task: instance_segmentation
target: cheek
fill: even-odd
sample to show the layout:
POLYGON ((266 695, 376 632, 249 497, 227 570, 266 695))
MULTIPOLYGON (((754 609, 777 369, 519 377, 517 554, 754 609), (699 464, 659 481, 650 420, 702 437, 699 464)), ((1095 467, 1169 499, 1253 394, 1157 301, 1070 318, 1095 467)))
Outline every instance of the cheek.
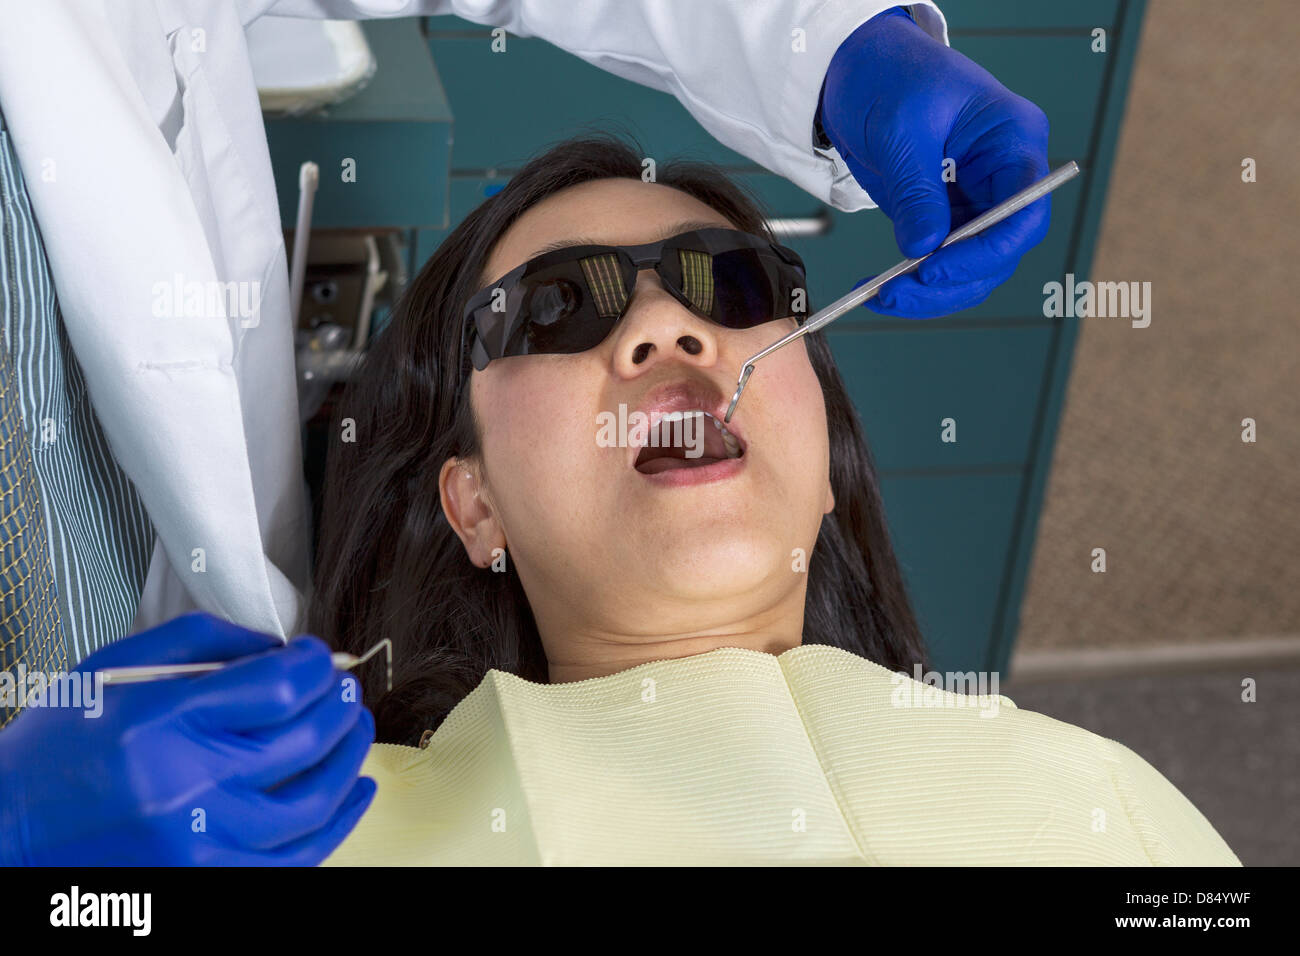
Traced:
POLYGON ((824 480, 828 467, 829 450, 825 402, 819 379, 804 349, 798 343, 779 351, 756 365, 754 380, 761 374, 767 374, 765 404, 781 437, 781 448, 805 464, 809 480, 824 480))
POLYGON ((596 448, 596 426, 584 409, 592 408, 592 399, 583 390, 583 377, 561 367, 565 357, 532 356, 516 367, 489 369, 475 398, 483 439, 483 455, 491 495, 510 531, 518 533, 529 525, 558 524, 577 516, 589 496, 582 493, 582 484, 595 473, 590 460, 596 448))

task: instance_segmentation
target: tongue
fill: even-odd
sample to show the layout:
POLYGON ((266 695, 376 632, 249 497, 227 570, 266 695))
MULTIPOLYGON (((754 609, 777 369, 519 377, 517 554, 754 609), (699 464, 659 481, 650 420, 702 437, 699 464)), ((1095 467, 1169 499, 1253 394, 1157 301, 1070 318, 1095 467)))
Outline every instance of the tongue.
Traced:
POLYGON ((635 469, 644 474, 654 474, 670 470, 700 467, 717 463, 720 459, 702 455, 695 458, 687 458, 671 456, 661 456, 638 462, 635 469))
POLYGON ((673 424, 661 422, 648 439, 649 443, 642 448, 635 462, 635 469, 644 474, 653 474, 669 470, 707 466, 730 457, 719 430, 701 417, 692 421, 673 424))

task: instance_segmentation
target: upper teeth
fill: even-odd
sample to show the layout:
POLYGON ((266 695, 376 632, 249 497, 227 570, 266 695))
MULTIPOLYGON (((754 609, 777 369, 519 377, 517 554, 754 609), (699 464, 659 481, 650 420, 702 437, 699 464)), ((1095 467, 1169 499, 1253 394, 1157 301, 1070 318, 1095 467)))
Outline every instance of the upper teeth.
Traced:
POLYGON ((727 429, 721 420, 706 411, 700 410, 690 410, 688 411, 676 411, 663 414, 659 422, 671 422, 682 421, 688 416, 704 415, 711 421, 721 434, 728 457, 733 458, 739 457, 740 451, 739 442, 727 429))

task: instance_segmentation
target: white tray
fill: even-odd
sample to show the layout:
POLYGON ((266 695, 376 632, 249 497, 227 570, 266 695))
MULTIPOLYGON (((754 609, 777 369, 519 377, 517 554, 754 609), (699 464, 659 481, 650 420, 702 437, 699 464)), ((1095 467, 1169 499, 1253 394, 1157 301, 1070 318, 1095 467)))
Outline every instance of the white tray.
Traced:
POLYGON ((346 99, 360 90, 375 72, 376 61, 359 25, 352 21, 327 21, 266 16, 254 21, 245 31, 262 110, 267 113, 294 114, 305 112, 346 99))

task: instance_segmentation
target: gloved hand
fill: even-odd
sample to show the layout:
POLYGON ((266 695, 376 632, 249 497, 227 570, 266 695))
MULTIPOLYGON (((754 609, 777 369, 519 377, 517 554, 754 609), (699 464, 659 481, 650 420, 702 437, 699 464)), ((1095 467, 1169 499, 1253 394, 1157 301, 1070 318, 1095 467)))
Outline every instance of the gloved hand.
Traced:
POLYGON ((345 700, 326 644, 306 635, 283 645, 278 640, 196 612, 105 647, 82 661, 74 675, 114 666, 247 659, 210 674, 135 684, 100 685, 101 715, 89 718, 82 707, 27 707, 0 734, 0 863, 47 865, 316 865, 341 842, 370 804, 376 783, 357 774, 374 735, 373 717, 357 700, 345 700))
MULTIPOLYGON (((1039 107, 1008 90, 977 64, 931 37, 897 6, 862 25, 839 46, 826 75, 819 112, 822 127, 856 179, 892 222, 898 247, 905 257, 919 257, 934 250, 954 229, 1048 173, 1048 119, 1039 107), (943 182, 943 159, 955 160, 955 183, 943 182)), ((1045 238, 1049 221, 1050 197, 1045 197, 1000 223, 933 256, 912 273, 890 280, 866 306, 882 314, 913 318, 937 317, 977 305, 1012 274, 1024 253, 1045 238)))

